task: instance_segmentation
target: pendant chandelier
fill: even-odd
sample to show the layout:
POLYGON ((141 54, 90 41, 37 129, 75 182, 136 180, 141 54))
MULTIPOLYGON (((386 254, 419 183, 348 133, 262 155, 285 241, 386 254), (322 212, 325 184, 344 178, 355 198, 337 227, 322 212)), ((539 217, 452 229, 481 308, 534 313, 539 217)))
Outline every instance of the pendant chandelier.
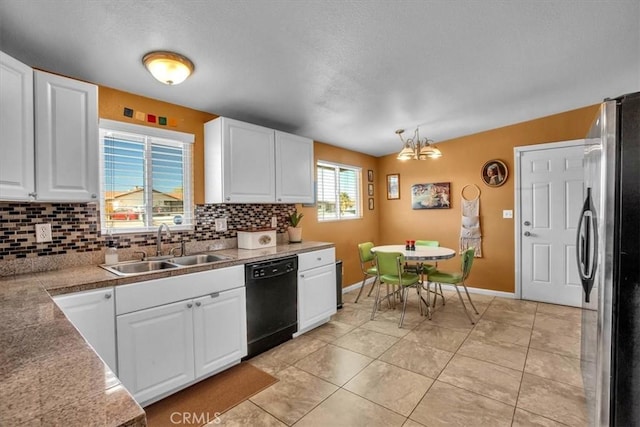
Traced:
POLYGON ((403 145, 402 149, 399 153, 397 157, 398 160, 425 160, 429 158, 438 158, 442 156, 441 151, 434 145, 434 141, 425 138, 421 139, 419 135, 419 128, 416 128, 413 137, 405 140, 402 135, 404 133, 404 129, 400 129, 395 132, 399 137, 403 145))

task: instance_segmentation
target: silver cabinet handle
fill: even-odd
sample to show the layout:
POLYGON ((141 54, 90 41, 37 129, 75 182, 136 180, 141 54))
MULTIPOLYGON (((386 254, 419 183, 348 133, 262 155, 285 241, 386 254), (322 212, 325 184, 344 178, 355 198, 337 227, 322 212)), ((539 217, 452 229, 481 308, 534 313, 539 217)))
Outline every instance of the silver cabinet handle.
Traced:
POLYGON ((226 197, 225 199, 226 201, 230 201, 232 199, 230 197, 226 197))
POLYGON ((319 257, 318 256, 317 261, 321 261, 322 259, 323 258, 319 257))
POLYGON ((193 304, 192 303, 188 303, 187 306, 187 308, 192 308, 193 304))
POLYGON ((201 306, 201 302, 196 302, 196 306, 199 307, 201 306))
POLYGON ((215 298, 219 297, 220 293, 221 292, 214 292, 216 293, 212 293, 210 294, 211 298, 215 298))
POLYGON ((528 237, 532 235, 531 234, 529 231, 525 231, 527 232, 524 232, 524 236, 528 237))
POLYGON ((105 299, 109 299, 113 296, 109 293, 108 293, 104 295, 105 299))
POLYGON ((97 198, 97 195, 95 194, 91 194, 91 198, 93 199, 97 198))
POLYGON ((525 221, 524 224, 526 226, 530 226, 531 224, 531 222, 529 221, 525 221))
POLYGON ((300 277, 303 278, 306 276, 304 274, 300 274, 300 277))

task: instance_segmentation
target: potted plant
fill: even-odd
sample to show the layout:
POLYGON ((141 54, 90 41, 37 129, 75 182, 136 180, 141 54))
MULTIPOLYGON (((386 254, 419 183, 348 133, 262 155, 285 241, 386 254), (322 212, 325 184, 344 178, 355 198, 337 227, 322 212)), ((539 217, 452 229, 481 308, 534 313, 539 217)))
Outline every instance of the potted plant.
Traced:
POLYGON ((301 242, 302 228, 298 226, 300 222, 304 215, 302 212, 295 211, 289 215, 288 218, 290 225, 288 228, 289 242, 292 243, 297 243, 301 242))

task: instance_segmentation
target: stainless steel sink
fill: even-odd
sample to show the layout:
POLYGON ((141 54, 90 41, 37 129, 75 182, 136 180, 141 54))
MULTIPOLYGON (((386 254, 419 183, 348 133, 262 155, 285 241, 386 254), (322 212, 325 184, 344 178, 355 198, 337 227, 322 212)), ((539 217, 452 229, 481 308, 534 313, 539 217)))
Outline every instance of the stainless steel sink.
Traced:
POLYGON ((167 261, 181 266, 190 266, 211 263, 231 259, 228 257, 219 255, 209 254, 198 254, 196 255, 191 255, 180 257, 172 258, 167 261))
POLYGON ((146 261, 138 261, 128 262, 112 265, 101 265, 101 267, 109 271, 118 275, 126 276, 151 272, 169 269, 174 269, 180 267, 177 265, 168 261, 148 260, 146 261))

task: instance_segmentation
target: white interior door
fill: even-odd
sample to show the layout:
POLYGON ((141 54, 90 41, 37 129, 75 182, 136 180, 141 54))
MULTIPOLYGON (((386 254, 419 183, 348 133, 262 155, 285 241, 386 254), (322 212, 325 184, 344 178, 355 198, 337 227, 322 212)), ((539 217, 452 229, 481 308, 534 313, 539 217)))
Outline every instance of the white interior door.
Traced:
POLYGON ((585 192, 584 185, 584 150, 583 141, 569 141, 565 144, 550 144, 536 149, 535 146, 519 152, 519 167, 520 187, 518 240, 520 249, 521 295, 523 299, 580 307, 581 303, 582 289, 576 262, 576 241, 577 225, 585 192))

